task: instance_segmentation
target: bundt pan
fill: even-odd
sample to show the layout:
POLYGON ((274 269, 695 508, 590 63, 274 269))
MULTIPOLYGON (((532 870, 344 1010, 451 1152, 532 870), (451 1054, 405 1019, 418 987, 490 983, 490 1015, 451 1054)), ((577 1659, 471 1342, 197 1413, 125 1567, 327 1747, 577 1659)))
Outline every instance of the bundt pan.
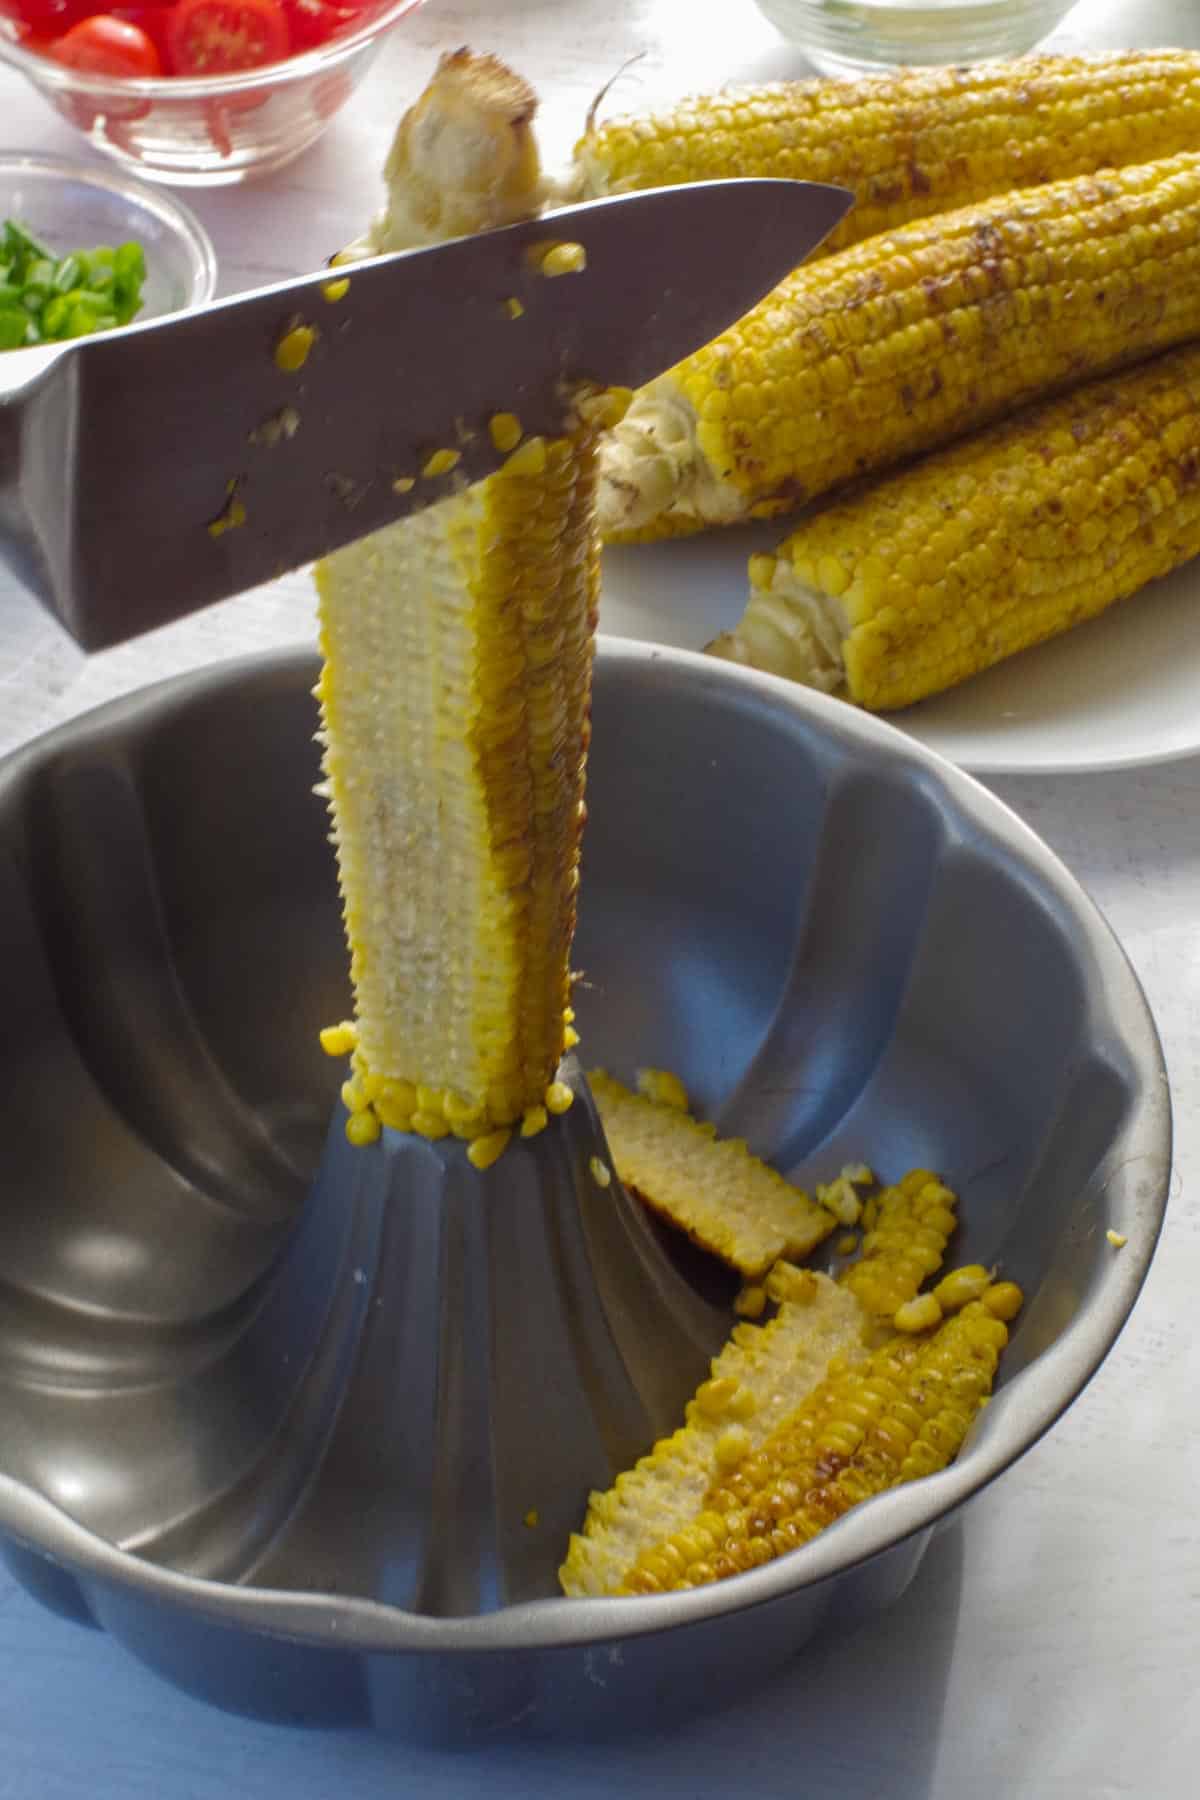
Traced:
POLYGON ((1040 842, 985 791, 885 725, 841 705, 700 657, 609 641, 598 659, 576 1001, 585 1059, 628 1076, 637 1064, 677 1069, 703 1111, 806 1180, 864 1158, 885 1176, 935 1166, 962 1194, 956 1260, 997 1262, 1028 1294, 991 1403, 949 1470, 868 1502, 802 1550, 728 1583, 654 1599, 570 1601, 557 1596, 556 1568, 587 1495, 673 1424, 730 1323, 730 1291, 707 1264, 586 1173, 603 1141, 582 1080, 572 1111, 481 1175, 451 1146, 386 1137, 369 1151, 344 1143, 337 1066, 319 1052, 317 1030, 348 1010, 336 891, 313 742, 315 661, 302 652, 229 664, 136 694, 47 736, 0 768, 0 898, 5 1000, 0 1065, 0 1544, 14 1575, 52 1608, 109 1630, 154 1670, 216 1704, 279 1721, 369 1724, 420 1740, 459 1742, 630 1729, 736 1696, 833 1619, 858 1619, 904 1591, 937 1524, 1020 1456, 1079 1393, 1118 1336, 1144 1278, 1162 1220, 1170 1163, 1170 1109, 1160 1047, 1137 981, 1099 914, 1040 842))

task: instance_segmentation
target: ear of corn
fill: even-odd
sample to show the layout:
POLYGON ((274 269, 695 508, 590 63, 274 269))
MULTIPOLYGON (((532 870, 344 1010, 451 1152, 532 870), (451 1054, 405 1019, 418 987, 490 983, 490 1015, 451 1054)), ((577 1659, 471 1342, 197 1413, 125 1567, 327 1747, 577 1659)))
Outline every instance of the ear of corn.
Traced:
POLYGON ((918 219, 1013 189, 1154 159, 1182 148, 1200 148, 1200 55, 1185 51, 1136 51, 1089 57, 1045 56, 959 68, 912 70, 859 81, 823 80, 734 88, 688 99, 650 115, 592 123, 576 148, 575 193, 600 195, 681 182, 743 176, 775 176, 837 183, 853 189, 857 203, 817 256, 918 219))
POLYGON ((318 570, 324 668, 319 685, 327 776, 356 1003, 357 1045, 348 1101, 353 1115, 371 1106, 385 1125, 481 1138, 541 1104, 563 1049, 579 847, 598 567, 593 537, 594 432, 582 429, 577 438, 546 442, 538 467, 518 451, 522 474, 511 469, 335 553, 318 570))
POLYGON ((760 1447, 796 1400, 821 1380, 832 1357, 841 1356, 848 1366, 867 1355, 861 1344, 862 1313, 853 1296, 824 1276, 781 1264, 773 1283, 781 1303, 775 1318, 763 1326, 736 1325, 729 1342, 712 1364, 710 1376, 687 1407, 684 1426, 660 1442, 605 1493, 592 1493, 583 1529, 572 1537, 559 1578, 566 1594, 595 1595, 615 1591, 626 1569, 665 1533, 679 1530, 703 1508, 705 1492, 720 1477, 723 1457, 760 1447))
POLYGON ((836 1219, 749 1151, 743 1140, 717 1139, 713 1126, 699 1123, 684 1110, 630 1092, 600 1070, 588 1078, 621 1183, 701 1245, 749 1277, 763 1273, 778 1257, 806 1255, 833 1230, 836 1219))
POLYGON ((643 389, 604 448, 600 522, 606 533, 642 529, 663 514, 717 524, 774 515, 858 476, 960 435, 1034 398, 1183 341, 1200 331, 1200 155, 1188 153, 1157 163, 1054 183, 920 222, 797 271, 732 329, 643 389))
POLYGON ((738 627, 709 646, 713 653, 838 693, 876 711, 904 707, 1088 619, 1200 552, 1200 351, 1190 347, 1035 408, 878 483, 804 522, 774 555, 751 559, 749 603, 738 627))
POLYGON ((806 1543, 860 1502, 897 1485, 932 1474, 953 1460, 991 1389, 998 1360, 1009 1336, 1004 1322, 978 1301, 969 1304, 929 1336, 893 1338, 866 1360, 832 1368, 806 1399, 733 1467, 718 1476, 685 1526, 661 1532, 655 1543, 640 1550, 610 1593, 649 1594, 703 1585, 758 1567, 806 1543))

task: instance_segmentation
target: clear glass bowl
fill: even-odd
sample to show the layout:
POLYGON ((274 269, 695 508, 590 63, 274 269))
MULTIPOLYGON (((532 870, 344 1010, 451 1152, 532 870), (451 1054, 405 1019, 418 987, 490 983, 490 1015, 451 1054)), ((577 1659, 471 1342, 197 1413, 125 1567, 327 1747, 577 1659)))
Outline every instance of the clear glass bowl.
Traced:
POLYGON ((217 261, 210 238, 192 212, 172 197, 148 187, 123 172, 54 156, 0 152, 0 220, 13 217, 62 255, 71 250, 137 239, 144 247, 147 269, 139 320, 199 306, 213 298, 217 279, 217 261))
POLYGON ((1074 6, 1076 0, 756 0, 759 10, 785 37, 801 46, 818 69, 828 74, 853 74, 906 65, 945 65, 1022 54, 1048 36, 1074 6))
POLYGON ((234 183, 290 162, 317 138, 365 76, 387 35, 425 0, 386 0, 356 29, 308 53, 241 74, 198 78, 125 79, 81 73, 20 46, 12 22, 0 17, 0 59, 19 69, 60 113, 100 149, 149 179, 179 185, 216 185, 234 183))

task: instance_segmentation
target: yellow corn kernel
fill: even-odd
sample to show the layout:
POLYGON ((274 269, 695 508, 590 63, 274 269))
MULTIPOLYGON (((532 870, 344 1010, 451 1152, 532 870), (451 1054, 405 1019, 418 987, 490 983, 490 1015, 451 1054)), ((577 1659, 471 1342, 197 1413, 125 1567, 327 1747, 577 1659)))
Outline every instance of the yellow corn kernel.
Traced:
POLYGON ((905 1333, 917 1333, 927 1331, 941 1323, 943 1318, 942 1308, 934 1294, 928 1293, 917 1296, 898 1307, 894 1315, 893 1323, 897 1331, 905 1333))
POLYGON ((515 449, 519 443, 523 434, 519 418, 514 413, 498 413, 493 415, 489 421, 489 434, 494 447, 499 451, 507 453, 515 449))
POLYGON ((349 1055, 355 1048, 357 1041, 356 1029, 352 1021, 343 1021, 336 1025, 323 1028, 319 1034, 320 1045, 325 1054, 334 1057, 349 1055))
POLYGON ((526 1109, 521 1122, 520 1135, 524 1138, 530 1138, 537 1135, 547 1127, 548 1121, 548 1114, 545 1106, 539 1105, 526 1109))
POLYGON ((740 1317, 753 1320, 761 1316, 767 1304, 767 1293, 764 1286, 757 1284, 748 1284, 741 1288, 734 1300, 734 1311, 740 1317))
POLYGON ((548 1111, 555 1115, 565 1114, 574 1102, 574 1092, 565 1082, 554 1081, 545 1090, 544 1103, 548 1111))
POLYGON ((611 1185, 612 1173, 609 1167, 599 1156, 593 1155, 589 1160, 589 1170, 593 1179, 600 1188, 606 1189, 611 1185))
POLYGON ((392 491, 399 495, 403 495, 412 491, 416 485, 416 479, 412 477, 396 477, 391 483, 392 491))
POLYGON ((240 527, 246 522, 247 514, 246 508, 237 491, 236 481, 230 481, 227 485, 227 500, 220 514, 208 523, 207 528, 209 535, 214 538, 218 538, 228 531, 240 527))
POLYGON ((467 1158, 476 1169, 485 1170, 497 1161, 507 1147, 512 1134, 510 1129, 504 1128, 474 1139, 469 1142, 467 1150, 467 1158))
POLYGON ((982 1304, 990 1314, 1006 1323, 1015 1319, 1023 1304, 1024 1297, 1019 1285, 1010 1281, 991 1284, 981 1296, 982 1304))
POLYGON ((515 320, 524 316, 525 309, 521 301, 515 297, 509 297, 505 302, 505 309, 509 318, 515 320))
POLYGON ((686 1088, 678 1076, 667 1070, 654 1068, 640 1068, 635 1071, 636 1088, 638 1093, 657 1104, 669 1106, 686 1113, 689 1109, 689 1099, 686 1088))
POLYGON ((552 246, 540 256, 539 267, 540 273, 547 277, 555 277, 582 271, 587 267, 587 257, 585 247, 577 242, 562 242, 552 246))
POLYGON ((818 1203, 833 1213, 838 1222, 845 1226, 855 1226, 862 1216, 862 1203, 850 1182, 842 1177, 833 1183, 816 1186, 815 1195, 818 1203))
POLYGON ((580 1035, 574 1027, 568 1025, 564 1026, 563 1040, 564 1051, 576 1048, 580 1042, 580 1035))
POLYGON ((1106 1232, 1106 1237, 1109 1244, 1114 1248, 1119 1249, 1124 1247, 1128 1241, 1127 1235, 1110 1228, 1106 1232))
POLYGON ((443 448, 433 452, 426 460, 421 469, 422 478, 436 478, 453 470, 461 460, 461 452, 453 449, 443 448))
POLYGON ((345 1134, 350 1143, 358 1147, 365 1147, 377 1141, 381 1134, 381 1123, 374 1113, 369 1110, 352 1112, 345 1122, 345 1134))
POLYGON ((450 1134, 450 1127, 443 1114, 423 1111, 413 1113, 410 1123, 410 1130, 431 1141, 437 1141, 444 1138, 450 1134))
POLYGON ((992 1280, 992 1274, 980 1265, 966 1265, 950 1271, 933 1289, 933 1294, 944 1313, 955 1312, 970 1301, 980 1299, 992 1280))
POLYGON ((743 1425, 734 1425, 722 1432, 715 1443, 715 1455, 718 1466, 723 1469, 729 1469, 745 1458, 752 1446, 752 1440, 748 1431, 743 1425))
POLYGON ((523 1516, 523 1523, 527 1529, 534 1529, 540 1524, 540 1515, 538 1509, 532 1507, 523 1516))
POLYGON ((296 320, 284 333, 275 346, 274 357, 275 364, 282 372, 296 373, 305 364, 318 336, 316 328, 296 320))
POLYGON ((369 1097, 360 1083, 353 1078, 341 1084, 340 1096, 344 1105, 351 1114, 360 1114, 366 1111, 370 1104, 369 1097))
POLYGON ((323 297, 328 303, 335 304, 343 300, 350 290, 350 280, 345 277, 322 284, 321 290, 323 297))
POLYGON ((524 440, 519 446, 505 461, 502 472, 507 476, 534 476, 542 474, 546 468, 546 440, 535 436, 524 440))
POLYGON ((852 1255, 858 1249, 859 1240, 855 1234, 851 1233, 842 1236, 838 1241, 835 1247, 839 1255, 844 1256, 852 1255))

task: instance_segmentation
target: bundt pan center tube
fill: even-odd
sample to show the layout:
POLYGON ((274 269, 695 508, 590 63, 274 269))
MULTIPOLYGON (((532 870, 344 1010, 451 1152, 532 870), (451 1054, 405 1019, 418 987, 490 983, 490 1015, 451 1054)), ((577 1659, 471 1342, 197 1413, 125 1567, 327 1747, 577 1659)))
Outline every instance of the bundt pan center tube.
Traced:
POLYGON ((1162 1219, 1170 1167, 1170 1112, 1161 1052, 1138 982, 1103 921, 1062 866, 997 800, 916 744, 840 703, 686 653, 600 640, 574 999, 587 1065, 677 1069, 703 1114, 806 1184, 865 1157, 888 1178, 917 1165, 941 1170, 962 1196, 954 1260, 999 1265, 1027 1294, 994 1394, 956 1463, 863 1504, 804 1548, 730 1581, 661 1597, 571 1601, 557 1596, 556 1571, 588 1498, 674 1424, 728 1330, 733 1287, 592 1167, 609 1156, 582 1074, 567 1060, 576 1105, 481 1172, 457 1144, 384 1131, 379 1144, 354 1148, 318 1031, 348 1008, 338 901, 313 748, 315 659, 300 652, 238 661, 141 692, 55 731, 0 767, 0 895, 10 1026, 4 1040, 0 1174, 6 1253, 0 1362, 0 1527, 13 1573, 52 1607, 106 1627, 146 1663, 208 1701, 271 1719, 374 1726, 434 1742, 579 1735, 659 1721, 752 1685, 831 1619, 861 1618, 903 1592, 937 1523, 1021 1456, 1082 1389, 1116 1339, 1144 1279, 1162 1219))

